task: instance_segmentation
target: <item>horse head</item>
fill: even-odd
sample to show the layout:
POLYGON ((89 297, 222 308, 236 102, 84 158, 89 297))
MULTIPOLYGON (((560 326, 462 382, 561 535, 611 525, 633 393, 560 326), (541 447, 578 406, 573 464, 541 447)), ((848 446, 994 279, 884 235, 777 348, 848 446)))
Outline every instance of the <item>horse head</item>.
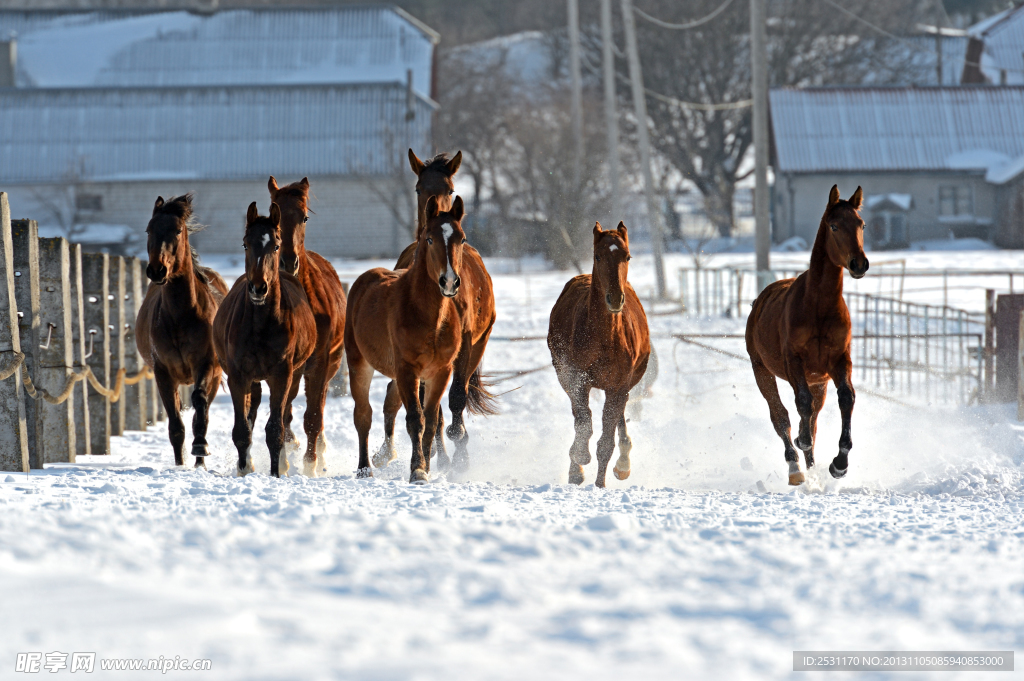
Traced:
POLYGON ((188 238, 192 213, 192 193, 172 198, 165 202, 163 198, 158 196, 155 203, 152 216, 146 228, 149 263, 146 269, 147 276, 153 283, 161 285, 184 269, 193 257, 188 238))
POLYGON ((827 236, 827 253, 831 262, 838 267, 848 269, 855 279, 863 278, 869 267, 869 262, 864 252, 864 223, 859 213, 863 197, 862 187, 858 187, 849 200, 841 200, 837 184, 830 191, 828 204, 822 219, 822 225, 828 227, 827 236))
POLYGON ((628 263, 631 258, 629 251, 628 233, 625 225, 621 220, 615 230, 603 230, 599 222, 595 222, 594 233, 594 262, 592 274, 592 286, 605 293, 604 300, 610 312, 614 314, 620 314, 625 304, 625 290, 628 272, 628 263))
POLYGON ((466 238, 461 226, 461 221, 464 215, 464 206, 461 197, 456 197, 450 210, 442 211, 437 197, 430 197, 427 202, 425 208, 427 218, 425 227, 419 241, 417 259, 422 252, 429 277, 438 282, 443 296, 451 298, 457 294, 461 283, 459 272, 461 268, 463 248, 466 238))
POLYGON ((243 240, 243 246, 245 250, 245 273, 249 283, 247 292, 251 303, 262 306, 266 301, 272 286, 277 285, 279 274, 279 254, 281 246, 281 211, 277 203, 271 204, 269 217, 259 216, 256 202, 252 202, 247 210, 245 233, 243 240))
POLYGON ((304 247, 305 227, 310 212, 308 208, 309 182, 305 177, 300 181, 279 188, 275 178, 270 176, 268 183, 271 201, 279 206, 281 217, 282 250, 280 254, 280 267, 287 273, 297 276, 301 258, 305 251, 304 247))
POLYGON ((410 148, 408 154, 411 169, 418 177, 415 187, 417 196, 418 214, 422 219, 418 222, 417 239, 420 225, 425 224, 425 212, 427 201, 432 197, 436 197, 440 211, 447 211, 451 209, 454 192, 453 178, 462 163, 462 151, 457 152, 455 156, 449 159, 447 153, 440 153, 423 163, 410 148))

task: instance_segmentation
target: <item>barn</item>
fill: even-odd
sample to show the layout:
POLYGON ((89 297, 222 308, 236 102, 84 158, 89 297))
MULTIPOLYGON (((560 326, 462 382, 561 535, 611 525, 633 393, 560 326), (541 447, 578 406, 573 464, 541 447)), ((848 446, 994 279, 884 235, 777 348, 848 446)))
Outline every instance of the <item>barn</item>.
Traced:
POLYGON ((88 239, 120 238, 128 250, 138 247, 156 197, 194 191, 197 218, 208 227, 195 238, 202 252, 236 252, 247 205, 256 200, 266 211, 268 175, 286 183, 308 175, 314 196, 308 232, 308 246, 330 256, 365 257, 395 255, 408 243, 413 216, 412 177, 403 161, 408 147, 423 155, 431 153, 433 56, 438 35, 402 10, 385 6, 339 8, 227 10, 215 13, 114 11, 90 12, 0 11, 0 35, 16 35, 7 70, 9 84, 0 97, 0 184, 9 194, 14 214, 38 219, 42 228, 88 239))

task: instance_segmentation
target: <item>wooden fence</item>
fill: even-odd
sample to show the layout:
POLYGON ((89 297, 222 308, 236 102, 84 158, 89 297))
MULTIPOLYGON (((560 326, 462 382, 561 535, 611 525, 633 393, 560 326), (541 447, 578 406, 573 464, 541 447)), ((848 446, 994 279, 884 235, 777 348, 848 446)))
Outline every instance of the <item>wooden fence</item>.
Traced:
POLYGON ((82 252, 81 247, 62 238, 40 238, 35 220, 11 220, 7 195, 0 191, 0 416, 0 471, 26 471, 49 463, 74 462, 78 455, 110 454, 110 438, 129 430, 145 430, 148 424, 164 419, 150 371, 137 351, 134 335, 135 320, 146 288, 143 262, 136 258, 82 252))

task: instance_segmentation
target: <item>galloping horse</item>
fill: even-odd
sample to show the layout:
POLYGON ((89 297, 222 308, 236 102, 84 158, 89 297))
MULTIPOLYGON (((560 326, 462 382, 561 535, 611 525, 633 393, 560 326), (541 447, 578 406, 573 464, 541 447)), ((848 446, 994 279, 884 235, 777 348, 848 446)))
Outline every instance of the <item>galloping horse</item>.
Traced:
POLYGON ((209 453, 206 439, 209 403, 215 398, 221 378, 221 369, 214 350, 212 325, 219 305, 228 291, 224 280, 211 269, 199 266, 197 254, 189 243, 189 234, 199 229, 192 216, 192 194, 188 194, 165 201, 161 196, 156 199, 151 220, 146 228, 149 260, 146 272, 152 282, 140 307, 136 323, 136 345, 145 362, 153 369, 158 390, 168 416, 168 433, 174 452, 175 465, 183 466, 183 448, 185 436, 178 386, 193 384, 192 405, 194 409, 192 454, 197 468, 205 468, 205 458, 209 453))
POLYGON ((638 384, 646 372, 651 350, 646 314, 638 297, 627 280, 629 253, 628 232, 621 221, 615 230, 603 230, 598 222, 594 229, 594 261, 592 274, 577 275, 567 283, 551 311, 548 336, 548 345, 559 382, 570 398, 575 422, 575 437, 570 453, 569 483, 580 484, 584 481, 583 465, 590 463, 589 441, 593 431, 589 400, 591 388, 603 389, 606 394, 603 416, 603 430, 597 445, 598 471, 595 485, 604 488, 607 467, 615 447, 615 433, 618 426, 620 455, 612 472, 618 480, 625 480, 630 474, 629 455, 632 445, 626 430, 625 408, 632 388, 638 384))
MULTIPOLYGON (((452 422, 445 433, 455 443, 454 466, 456 471, 464 471, 468 466, 468 434, 464 426, 463 412, 467 407, 471 413, 489 415, 497 413, 494 397, 487 389, 487 383, 481 378, 479 368, 496 316, 492 282, 480 255, 473 247, 468 245, 463 248, 462 283, 454 300, 460 319, 462 335, 460 352, 455 362, 449 397, 452 422)), ((410 268, 421 236, 427 222, 426 205, 434 197, 440 211, 451 211, 454 188, 452 179, 460 166, 462 158, 461 150, 451 160, 444 152, 423 163, 410 148, 408 153, 411 168, 418 178, 416 185, 418 212, 416 241, 404 250, 395 266, 396 270, 410 268)), ((380 467, 397 458, 393 442, 395 416, 401 403, 395 383, 391 382, 388 387, 384 408, 385 422, 385 442, 374 456, 374 465, 380 467)), ((438 457, 438 468, 444 470, 449 465, 442 435, 444 423, 443 413, 439 410, 435 447, 438 457)))
MULTIPOLYGON (((323 423, 328 384, 340 367, 342 361, 345 321, 346 297, 337 273, 328 261, 317 253, 305 249, 304 240, 308 211, 309 182, 307 178, 280 188, 272 175, 268 182, 271 200, 279 206, 281 213, 282 249, 280 255, 280 266, 282 271, 295 277, 303 288, 316 322, 316 346, 304 369, 306 404, 304 427, 307 438, 307 446, 304 461, 304 475, 313 477, 324 470, 323 457, 326 450, 326 441, 323 434, 323 423)), ((292 416, 291 404, 298 389, 297 380, 293 385, 284 420, 286 442, 296 442, 291 426, 292 416)))
POLYGON ((284 415, 295 394, 292 386, 300 380, 305 364, 314 350, 317 338, 316 322, 300 283, 291 275, 279 271, 279 254, 281 243, 281 210, 275 202, 271 204, 269 217, 259 217, 256 202, 248 207, 243 245, 245 250, 245 275, 237 280, 221 306, 214 321, 214 334, 217 353, 223 362, 233 403, 235 420, 232 437, 238 452, 238 474, 242 477, 253 470, 251 455, 252 430, 262 395, 259 381, 265 380, 269 383, 271 412, 266 429, 271 475, 278 477, 288 471, 287 457, 280 457, 284 446, 284 415))
POLYGON ((437 428, 440 402, 459 352, 463 335, 454 299, 460 289, 465 236, 460 224, 464 213, 462 198, 457 196, 450 211, 441 212, 436 197, 427 201, 425 226, 420 234, 413 263, 408 269, 396 271, 378 268, 367 271, 353 283, 349 294, 345 334, 345 346, 350 375, 351 392, 355 401, 354 420, 359 439, 358 477, 372 477, 367 443, 373 413, 369 401, 369 389, 374 370, 392 378, 406 412, 407 430, 412 441, 411 483, 425 483, 428 479, 431 445, 437 428), (420 390, 421 380, 425 388, 425 397, 421 405, 420 390))
POLYGON ((796 278, 777 281, 765 288, 754 302, 747 323, 745 338, 757 385, 768 403, 773 426, 784 444, 790 485, 799 485, 805 481, 792 441, 789 415, 781 401, 775 376, 787 380, 794 391, 800 423, 796 446, 803 450, 808 470, 815 464, 813 452, 818 415, 824 404, 829 378, 835 382, 842 419, 839 453, 828 467, 833 478, 845 477, 848 467, 848 454, 852 447, 851 422, 855 393, 851 381, 851 319, 842 294, 845 267, 856 280, 863 277, 870 266, 863 249, 864 223, 859 214, 863 191, 859 186, 848 201, 841 200, 837 186, 833 186, 813 245, 809 269, 796 278))

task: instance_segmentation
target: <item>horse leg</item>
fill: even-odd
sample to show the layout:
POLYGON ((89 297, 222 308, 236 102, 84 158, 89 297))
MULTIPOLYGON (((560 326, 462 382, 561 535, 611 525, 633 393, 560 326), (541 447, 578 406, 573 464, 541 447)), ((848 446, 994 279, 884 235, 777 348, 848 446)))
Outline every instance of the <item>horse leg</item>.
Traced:
POLYGON ((251 456, 251 446, 252 424, 255 418, 255 409, 251 402, 258 404, 259 396, 259 383, 237 379, 229 376, 228 385, 233 404, 234 424, 232 431, 232 438, 238 452, 237 473, 240 478, 254 471, 251 456), (252 400, 253 393, 257 397, 252 400))
POLYGON ((852 363, 849 355, 847 352, 839 361, 833 370, 832 374, 837 390, 837 394, 842 420, 842 429, 839 444, 839 452, 829 467, 830 474, 837 479, 845 476, 848 469, 848 455, 852 447, 851 421, 855 400, 855 391, 852 385, 852 363))
POLYGON ((626 423, 625 410, 618 424, 619 446, 619 456, 613 469, 614 476, 619 480, 624 480, 629 477, 631 470, 630 458, 629 457, 632 447, 631 440, 627 434, 626 423))
MULTIPOLYGON (((284 413, 287 408, 293 382, 297 380, 288 365, 280 365, 268 382, 270 389, 270 413, 266 428, 266 440, 270 455, 270 475, 278 478, 288 474, 289 465, 284 447, 285 443, 284 434, 284 413)), ((295 370, 294 374, 298 377, 302 368, 295 370)))
POLYGON ((318 470, 322 468, 318 451, 323 437, 323 421, 325 402, 328 384, 327 374, 328 368, 327 362, 318 361, 310 367, 308 363, 305 375, 305 382, 306 408, 303 423, 307 441, 306 451, 303 461, 303 474, 308 477, 316 477, 318 470))
POLYGON ((185 437, 185 430, 183 421, 180 414, 180 398, 177 386, 164 365, 157 363, 154 368, 154 376, 161 399, 168 417, 168 434, 174 454, 175 466, 183 466, 183 448, 185 437))
POLYGON ((246 414, 246 418, 250 432, 254 431, 258 410, 262 400, 262 381, 255 381, 250 385, 248 408, 246 414))
POLYGON ((354 358, 352 352, 347 353, 349 370, 350 390, 355 404, 353 414, 353 419, 359 442, 359 452, 356 478, 367 478, 372 477, 368 452, 368 437, 372 422, 372 408, 369 401, 369 389, 374 370, 370 364, 360 358, 354 358))
POLYGON ((320 405, 321 425, 319 433, 316 440, 316 452, 318 473, 322 474, 326 474, 326 461, 327 441, 324 433, 323 422, 326 405, 326 401, 330 387, 330 382, 337 373, 343 360, 343 347, 339 346, 333 354, 329 355, 327 369, 324 380, 324 387, 321 392, 320 405))
POLYGON ((385 437, 384 442, 373 457, 373 466, 380 468, 386 466, 398 458, 393 438, 395 419, 398 411, 401 406, 401 399, 394 380, 388 383, 384 404, 384 429, 385 437))
MULTIPOLYGON (((467 403, 470 378, 478 363, 473 361, 474 357, 478 354, 482 355, 482 350, 478 350, 471 345, 471 335, 467 333, 463 335, 462 345, 453 367, 452 381, 449 391, 449 407, 452 414, 452 421, 446 432, 448 438, 452 440, 455 446, 452 464, 457 472, 464 472, 468 467, 468 435, 464 423, 464 413, 467 403)), ((487 340, 485 336, 480 345, 485 345, 487 340)))
POLYGON ((800 422, 798 436, 795 442, 796 447, 805 452, 810 451, 813 447, 810 420, 813 413, 813 396, 807 381, 803 366, 803 360, 793 352, 787 359, 787 370, 790 384, 794 391, 797 410, 800 417, 800 422))
POLYGON ((782 402, 778 389, 776 378, 759 360, 752 360, 752 367, 757 385, 762 395, 768 403, 771 421, 778 435, 785 445, 785 461, 789 465, 789 485, 798 485, 804 482, 804 474, 800 471, 798 455, 791 439, 791 426, 788 412, 782 402))
POLYGON ((624 412, 629 392, 607 393, 602 418, 602 433, 597 444, 598 473, 594 484, 598 487, 605 487, 606 471, 615 448, 615 432, 618 425, 624 418, 624 412))
MULTIPOLYGON (((442 471, 448 470, 451 466, 451 460, 447 453, 444 441, 444 426, 445 420, 442 406, 441 406, 440 397, 436 411, 434 435, 428 459, 436 453, 438 459, 437 464, 437 470, 442 471)), ((426 403, 424 387, 421 383, 421 405, 426 403)))
POLYGON ((812 395, 812 413, 810 419, 811 441, 811 448, 804 451, 805 463, 808 470, 813 467, 815 462, 814 455, 814 445, 816 441, 817 423, 818 416, 825 402, 827 391, 827 383, 823 383, 813 385, 809 387, 812 395))
MULTIPOLYGON (((300 387, 300 383, 298 379, 294 379, 290 388, 290 393, 288 397, 283 416, 284 452, 298 451, 300 447, 291 425, 293 418, 292 409, 292 405, 300 387)), ((301 370, 297 375, 301 377, 301 370)), ((309 409, 308 400, 307 401, 307 410, 309 409)))
POLYGON ((396 379, 398 391, 401 396, 406 412, 406 419, 407 431, 411 440, 412 448, 410 483, 424 483, 428 481, 427 468, 427 462, 424 457, 423 444, 423 435, 425 426, 423 409, 419 397, 419 387, 420 381, 411 368, 403 366, 398 370, 396 379))
POLYGON ((206 469, 205 457, 209 455, 208 444, 206 438, 209 420, 209 405, 215 395, 220 378, 220 370, 213 362, 208 361, 198 367, 194 374, 194 389, 192 393, 192 405, 194 410, 193 421, 193 436, 192 455, 196 458, 194 467, 206 469))
MULTIPOLYGON (((428 381, 421 383, 426 389, 424 395, 423 412, 425 417, 422 444, 426 465, 425 472, 429 475, 432 442, 442 434, 443 418, 440 403, 447 385, 451 370, 439 372, 428 381)), ((447 456, 442 452, 438 452, 439 465, 442 459, 447 462, 447 456)))
POLYGON ((584 480, 583 466, 590 463, 589 440, 593 433, 592 420, 592 414, 589 405, 589 397, 591 386, 581 377, 573 379, 572 370, 566 369, 557 370, 559 381, 570 399, 574 418, 575 438, 570 450, 570 466, 568 480, 570 484, 581 484, 584 480))

